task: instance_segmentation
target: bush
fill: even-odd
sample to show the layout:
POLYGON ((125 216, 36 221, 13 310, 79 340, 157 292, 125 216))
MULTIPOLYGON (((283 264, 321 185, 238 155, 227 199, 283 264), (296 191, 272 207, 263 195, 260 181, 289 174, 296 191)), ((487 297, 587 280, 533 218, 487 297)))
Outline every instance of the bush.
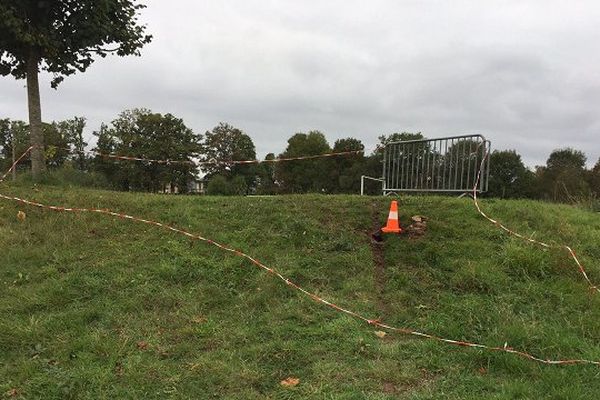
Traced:
POLYGON ((207 187, 207 194, 212 195, 242 195, 246 194, 247 189, 247 185, 243 176, 235 176, 233 179, 229 180, 222 175, 214 175, 210 180, 207 187))
MULTIPOLYGON (((112 189, 112 186, 104 175, 98 172, 82 171, 67 166, 65 167, 47 171, 35 182, 49 185, 71 187, 69 186, 107 189, 112 189)), ((29 184, 34 183, 34 181, 30 172, 26 172, 19 176, 18 181, 29 184)))

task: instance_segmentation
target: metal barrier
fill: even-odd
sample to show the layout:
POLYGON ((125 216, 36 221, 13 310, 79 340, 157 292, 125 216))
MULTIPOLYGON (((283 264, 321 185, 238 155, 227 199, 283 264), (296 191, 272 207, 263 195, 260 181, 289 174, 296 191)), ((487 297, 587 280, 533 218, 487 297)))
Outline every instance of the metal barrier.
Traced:
MULTIPOLYGON (((387 195, 399 192, 451 192, 464 193, 472 191, 476 181, 479 168, 483 169, 477 188, 477 192, 484 192, 488 190, 489 166, 489 156, 490 142, 481 135, 464 135, 451 137, 393 142, 385 145, 383 159, 382 194, 387 195)), ((363 177, 361 183, 368 178, 363 177)))
POLYGON ((360 192, 361 195, 364 195, 365 189, 365 180, 368 180, 380 182, 383 184, 384 180, 381 178, 374 178, 369 176, 363 175, 361 175, 360 192))

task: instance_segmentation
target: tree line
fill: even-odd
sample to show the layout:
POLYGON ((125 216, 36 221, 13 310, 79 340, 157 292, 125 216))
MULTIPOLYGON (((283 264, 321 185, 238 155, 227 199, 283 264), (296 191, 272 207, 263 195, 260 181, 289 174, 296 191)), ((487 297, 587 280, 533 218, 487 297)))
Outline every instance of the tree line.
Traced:
MULTIPOLYGON (((106 154, 118 154, 142 158, 173 161, 161 163, 123 161, 87 153, 88 143, 83 139, 87 119, 80 117, 49 123, 42 123, 46 167, 51 170, 65 168, 102 175, 112 188, 119 190, 158 192, 190 192, 199 179, 207 184, 207 194, 224 195, 307 193, 344 193, 355 194, 359 192, 361 175, 378 177, 382 174, 383 151, 385 144, 393 141, 423 139, 422 133, 395 133, 379 136, 376 150, 366 153, 364 144, 358 139, 350 137, 336 140, 331 146, 324 134, 317 130, 295 133, 288 139, 286 148, 280 154, 268 153, 265 160, 354 151, 358 152, 337 157, 265 163, 237 164, 232 161, 256 160, 256 149, 252 138, 241 129, 223 122, 203 134, 198 134, 184 124, 183 120, 171 114, 159 114, 146 109, 125 110, 109 124, 103 123, 98 131, 92 132, 96 139, 95 151, 106 154)), ((527 198, 566 202, 572 202, 600 196, 600 158, 593 168, 587 169, 586 155, 581 151, 570 148, 553 150, 545 165, 530 169, 525 166, 520 155, 514 150, 494 150, 490 156, 490 175, 488 196, 503 198, 527 198)), ((0 119, 0 166, 7 170, 14 155, 18 156, 30 146, 30 130, 28 124, 22 121, 0 119)), ((367 193, 379 194, 380 185, 367 186, 367 193)), ((31 161, 26 159, 19 167, 27 170, 31 161)))
MULTIPOLYGON (((256 153, 252 139, 238 128, 222 123, 203 135, 194 133, 181 119, 169 114, 162 115, 145 109, 125 111, 109 124, 105 124, 95 133, 98 151, 126 154, 139 157, 190 161, 186 163, 152 164, 120 162, 100 157, 90 157, 83 152, 87 145, 82 137, 86 119, 80 117, 53 123, 42 123, 38 76, 44 71, 52 74, 51 86, 55 88, 68 76, 88 70, 97 56, 139 56, 142 48, 153 40, 145 25, 139 23, 140 11, 146 6, 135 0, 102 0, 102 8, 93 0, 57 0, 53 1, 17 0, 0 2, 0 75, 26 80, 29 124, 21 121, 0 120, 0 163, 7 168, 14 154, 21 154, 31 143, 35 145, 30 158, 21 165, 31 169, 35 179, 47 168, 55 169, 66 167, 88 174, 101 174, 115 189, 128 190, 161 191, 178 189, 184 193, 200 171, 192 161, 255 159, 256 153)), ((248 165, 225 163, 205 166, 209 193, 218 194, 323 192, 328 193, 358 193, 360 175, 379 176, 383 167, 381 146, 370 153, 333 158, 248 165)), ((491 155, 489 195, 504 198, 533 198, 571 202, 600 195, 600 159, 591 170, 586 168, 586 155, 579 150, 565 148, 552 151, 545 165, 529 170, 515 150, 494 151, 491 155)), ((322 131, 298 132, 289 138, 286 149, 277 156, 288 157, 365 149, 364 145, 356 138, 338 139, 331 146, 322 131)), ((422 134, 405 132, 379 136, 380 145, 392 141, 422 138, 422 134)), ((368 192, 377 193, 379 188, 369 187, 368 192)), ((267 154, 267 160, 276 158, 276 154, 267 154)))
MULTIPOLYGON (((114 189, 153 192, 171 191, 188 192, 195 181, 201 180, 207 183, 208 194, 234 195, 320 192, 331 193, 355 193, 359 188, 360 175, 364 173, 377 174, 376 162, 358 153, 329 159, 314 159, 276 163, 237 164, 232 161, 256 160, 256 149, 252 138, 241 130, 227 123, 221 123, 203 134, 198 134, 186 126, 183 120, 170 114, 155 113, 146 109, 125 110, 109 124, 103 123, 98 131, 92 133, 97 141, 93 151, 105 154, 118 154, 147 159, 168 160, 173 162, 157 163, 124 161, 84 152, 88 145, 84 140, 85 118, 77 117, 63 121, 42 124, 44 143, 44 155, 47 169, 70 168, 83 172, 102 174, 114 189)), ((280 154, 268 153, 266 160, 292 157, 317 155, 334 152, 361 151, 365 149, 360 140, 351 138, 336 140, 332 148, 322 132, 311 131, 307 133, 296 133, 289 139, 287 148, 280 154)), ((27 123, 8 119, 0 119, 0 166, 5 169, 9 168, 14 154, 18 158, 30 145, 30 131, 27 123)), ((22 170, 29 169, 32 161, 28 158, 18 166, 22 170)))

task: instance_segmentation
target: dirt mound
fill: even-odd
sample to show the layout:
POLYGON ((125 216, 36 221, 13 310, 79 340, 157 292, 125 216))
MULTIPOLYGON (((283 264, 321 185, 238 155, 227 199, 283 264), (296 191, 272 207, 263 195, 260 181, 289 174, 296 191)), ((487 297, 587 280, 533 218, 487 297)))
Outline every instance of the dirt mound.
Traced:
POLYGON ((412 223, 404 229, 406 233, 410 238, 419 238, 425 235, 427 228, 427 222, 428 218, 424 216, 420 215, 416 215, 411 218, 412 223))

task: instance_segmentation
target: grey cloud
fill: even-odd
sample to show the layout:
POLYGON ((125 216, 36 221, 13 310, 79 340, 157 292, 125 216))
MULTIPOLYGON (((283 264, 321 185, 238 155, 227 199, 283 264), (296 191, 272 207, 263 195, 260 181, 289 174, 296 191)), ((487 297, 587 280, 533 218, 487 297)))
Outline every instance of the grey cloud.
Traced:
MULTIPOLYGON (((291 133, 320 128, 332 142, 339 137, 352 136, 360 138, 369 148, 375 145, 378 135, 403 130, 423 132, 428 137, 467 133, 483 133, 492 140, 494 148, 516 148, 529 165, 542 164, 551 150, 568 144, 585 150, 592 163, 600 157, 600 113, 600 55, 595 47, 600 40, 600 7, 595 1, 581 1, 574 5, 558 1, 452 1, 327 1, 323 2, 238 0, 211 2, 151 0, 143 16, 155 38, 139 58, 110 58, 98 61, 84 74, 68 78, 57 91, 43 89, 43 115, 48 120, 87 115, 91 132, 126 108, 146 107, 158 112, 173 112, 199 133, 224 120, 240 127, 253 137, 260 155, 282 151, 291 133)), ((0 115, 26 119, 24 83, 0 78, 0 115)))

